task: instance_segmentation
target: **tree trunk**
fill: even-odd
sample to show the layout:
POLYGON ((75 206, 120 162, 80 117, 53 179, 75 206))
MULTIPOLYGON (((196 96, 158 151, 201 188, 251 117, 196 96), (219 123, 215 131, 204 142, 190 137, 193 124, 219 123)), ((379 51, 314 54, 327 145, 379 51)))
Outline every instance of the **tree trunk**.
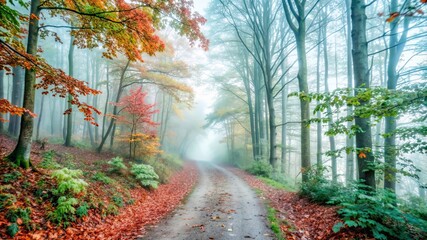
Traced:
MULTIPOLYGON (((353 62, 351 50, 352 49, 351 30, 351 0, 345 0, 346 9, 347 13, 347 87, 351 90, 353 87, 353 62)), ((346 167, 345 177, 347 184, 354 180, 354 154, 351 150, 346 156, 346 167)), ((346 146, 354 149, 354 137, 346 136, 346 146)), ((347 116, 353 116, 353 107, 349 106, 347 108, 347 116)), ((350 129, 354 122, 347 122, 347 128, 350 129)), ((354 95, 350 90, 350 96, 354 95)))
MULTIPOLYGON (((13 151, 8 157, 12 161, 17 165, 25 169, 30 168, 30 155, 32 142, 33 124, 33 117, 27 113, 24 113, 21 120, 21 127, 19 136, 18 143, 13 151)), ((32 0, 30 14, 35 17, 29 18, 28 40, 27 49, 27 53, 34 56, 37 54, 39 19, 40 13, 40 9, 38 8, 40 4, 40 0, 32 0)), ((34 69, 27 69, 25 72, 25 77, 24 98, 23 107, 30 111, 34 111, 34 106, 35 90, 34 86, 36 78, 36 74, 34 69)))
MULTIPOLYGON (((99 63, 97 58, 95 58, 94 61, 94 67, 93 71, 95 71, 93 77, 94 75, 93 83, 92 87, 95 89, 98 89, 99 73, 99 63)), ((95 138, 95 142, 98 143, 99 139, 99 127, 95 126, 94 125, 95 138)), ((96 107, 98 106, 98 95, 94 95, 92 101, 93 99, 93 106, 96 107)), ((95 114, 94 119, 95 122, 98 122, 98 116, 99 115, 95 114)))
MULTIPOLYGON (((11 103, 18 106, 22 106, 22 94, 24 86, 24 79, 23 72, 24 70, 20 67, 14 67, 13 70, 13 77, 12 96, 11 103)), ((9 124, 8 129, 9 134, 15 137, 19 135, 21 117, 17 115, 11 115, 9 124)))
POLYGON ((41 97, 41 102, 40 111, 38 116, 38 120, 36 134, 36 140, 39 140, 40 128, 43 116, 44 105, 44 101, 46 96, 43 93, 41 97))
MULTIPOLYGON (((307 79, 307 66, 306 43, 306 20, 305 7, 306 1, 293 1, 297 7, 297 12, 293 11, 291 13, 289 4, 291 4, 291 0, 282 0, 282 4, 285 12, 285 16, 289 26, 295 35, 298 61, 298 74, 297 76, 300 94, 309 94, 307 79), (298 23, 295 24, 292 19, 292 15, 298 23)), ((311 167, 310 130, 310 126, 308 122, 310 117, 310 110, 309 101, 302 97, 300 97, 301 135, 301 165, 302 181, 305 182, 308 180, 307 170, 311 167)))
MULTIPOLYGON (((281 95, 282 107, 282 121, 284 125, 282 125, 282 130, 281 135, 282 133, 281 140, 282 149, 281 156, 281 165, 282 169, 281 170, 284 175, 286 172, 286 161, 287 143, 286 139, 287 135, 287 125, 285 124, 287 121, 287 102, 288 88, 289 87, 285 86, 287 77, 283 77, 282 80, 282 91, 281 95)), ((285 71, 286 67, 286 63, 282 63, 282 75, 285 71)), ((287 160, 290 161, 290 159, 287 160)))
MULTIPOLYGON (((327 5, 323 11, 323 41, 324 71, 324 75, 325 93, 329 93, 329 66, 328 49, 327 34, 328 20, 327 5)), ((331 135, 329 137, 330 149, 331 153, 332 152, 331 158, 332 176, 332 180, 335 184, 337 181, 337 159, 335 151, 336 151, 335 137, 331 135)), ((328 130, 331 130, 333 125, 332 110, 330 105, 327 106, 328 126, 328 130)))
MULTIPOLYGON (((70 39, 69 51, 68 56, 68 62, 69 76, 73 76, 74 74, 74 63, 73 59, 74 49, 74 36, 71 36, 70 39)), ((71 141, 72 135, 72 130, 73 126, 72 119, 72 112, 70 112, 67 117, 67 121, 66 136, 64 146, 68 147, 72 145, 72 139, 71 141)), ((72 107, 71 101, 73 100, 71 95, 68 95, 68 106, 67 104, 68 109, 71 109, 72 107)))
MULTIPOLYGON (((409 18, 405 17, 404 22, 404 28, 400 40, 398 40, 398 27, 399 21, 396 19, 390 23, 390 39, 389 45, 390 49, 389 58, 387 69, 387 88, 392 91, 396 90, 398 80, 397 65, 406 43, 408 30, 409 30, 409 18)), ((385 170, 384 175, 384 188, 394 191, 396 190, 396 176, 397 168, 396 164, 397 160, 396 137, 395 133, 397 126, 397 122, 395 117, 391 116, 385 118, 385 134, 389 137, 385 137, 384 144, 385 170)), ((391 12, 397 12, 398 8, 398 0, 391 0, 391 12)))
MULTIPOLYGON (((366 35, 366 23, 365 4, 365 0, 352 0, 351 5, 352 33, 352 37, 353 49, 352 54, 354 63, 353 67, 355 79, 355 87, 358 89, 370 87, 369 74, 368 53, 366 35)), ((363 118, 356 116, 355 119, 355 123, 361 130, 356 132, 356 147, 359 151, 357 155, 359 177, 362 182, 373 189, 376 189, 375 178, 375 170, 373 169, 374 159, 372 152, 372 138, 370 122, 370 118, 363 118)), ((360 106, 368 105, 370 101, 361 101, 360 106)), ((356 89, 355 94, 358 95, 358 90, 356 89)))
POLYGON ((114 123, 111 133, 109 148, 111 150, 113 149, 114 141, 115 137, 116 129, 117 126, 115 122, 114 123))
MULTIPOLYGON (((125 74, 129 66, 130 62, 129 60, 128 60, 121 74, 120 81, 116 98, 116 102, 117 104, 120 100, 123 89, 123 84, 125 76, 125 74)), ((101 142, 97 149, 98 154, 100 151, 101 153, 104 144, 112 130, 114 125, 115 125, 115 119, 113 118, 110 122, 109 126, 105 134, 102 138, 101 142)), ((113 109, 113 115, 117 115, 118 111, 118 107, 115 105, 113 109)), ((111 140, 110 146, 112 146, 112 142, 111 140)))
MULTIPOLYGON (((322 159, 322 122, 318 120, 317 125, 317 139, 316 144, 317 142, 316 160, 318 169, 322 169, 321 168, 323 164, 322 159)), ((320 66, 321 48, 321 44, 317 44, 317 51, 316 78, 316 84, 317 90, 316 88, 318 95, 320 92, 320 66)), ((321 33, 322 28, 321 27, 322 21, 318 21, 318 36, 319 42, 321 38, 322 40, 322 31, 321 33)), ((316 116, 319 120, 321 117, 321 111, 317 111, 316 116)), ((316 103, 318 106, 320 103, 318 100, 316 103)), ((322 64, 326 67, 326 62, 322 64)), ((327 39, 323 39, 324 42, 327 39)))
POLYGON ((105 133, 106 119, 106 114, 108 111, 108 105, 110 96, 109 75, 109 66, 107 63, 106 68, 106 101, 104 106, 104 110, 103 121, 101 134, 103 137, 105 133))
MULTIPOLYGON (((311 166, 310 157, 310 128, 308 122, 310 118, 310 112, 309 101, 308 101, 300 97, 301 119, 301 164, 302 178, 303 182, 308 181, 308 176, 306 172, 311 166)), ((299 91, 306 94, 309 94, 308 88, 307 77, 307 60, 306 56, 305 35, 306 37, 305 28, 305 23, 300 23, 300 29, 296 39, 297 43, 297 50, 299 67, 298 76, 299 91), (302 26, 304 26, 302 30, 302 26)))

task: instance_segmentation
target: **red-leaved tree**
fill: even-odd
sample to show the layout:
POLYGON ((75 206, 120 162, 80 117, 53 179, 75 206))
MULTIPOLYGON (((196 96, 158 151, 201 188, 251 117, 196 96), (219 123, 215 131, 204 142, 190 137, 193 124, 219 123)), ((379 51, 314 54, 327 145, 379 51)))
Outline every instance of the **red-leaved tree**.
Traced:
POLYGON ((130 132, 123 137, 129 144, 129 154, 130 158, 135 158, 138 149, 143 151, 142 154, 147 155, 152 155, 159 152, 158 147, 158 140, 156 134, 156 127, 158 124, 152 120, 152 116, 159 111, 154 109, 155 105, 146 103, 147 92, 143 92, 142 87, 130 91, 128 95, 122 98, 119 103, 115 104, 126 113, 117 117, 117 121, 130 127, 130 132))

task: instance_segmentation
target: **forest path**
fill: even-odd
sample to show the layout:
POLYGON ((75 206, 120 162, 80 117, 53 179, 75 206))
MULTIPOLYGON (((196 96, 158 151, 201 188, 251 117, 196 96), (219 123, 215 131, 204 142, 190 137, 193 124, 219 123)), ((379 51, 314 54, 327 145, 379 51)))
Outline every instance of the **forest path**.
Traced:
POLYGON ((244 181, 226 169, 213 164, 200 162, 198 164, 200 172, 200 179, 192 194, 191 193, 186 202, 176 210, 167 218, 162 221, 157 225, 147 228, 147 234, 141 239, 180 239, 184 240, 225 239, 274 239, 272 232, 267 225, 265 208, 254 192, 244 181))

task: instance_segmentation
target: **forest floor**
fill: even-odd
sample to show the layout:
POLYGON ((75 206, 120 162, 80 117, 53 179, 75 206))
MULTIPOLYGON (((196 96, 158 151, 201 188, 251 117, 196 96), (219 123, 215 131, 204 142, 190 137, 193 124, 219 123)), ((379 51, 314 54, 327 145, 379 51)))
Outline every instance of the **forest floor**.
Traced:
POLYGON ((289 240, 298 239, 353 239, 372 239, 362 229, 355 229, 343 228, 339 233, 335 233, 331 230, 335 224, 342 221, 336 212, 337 207, 320 205, 309 201, 308 199, 300 197, 297 193, 271 186, 262 180, 239 169, 230 167, 230 171, 246 181, 246 183, 259 192, 260 198, 264 199, 268 205, 275 209, 277 219, 279 224, 282 237, 289 240))
POLYGON ((197 239, 219 239, 223 240, 232 239, 256 239, 263 240, 274 239, 274 235, 268 226, 265 207, 256 194, 244 181, 231 172, 226 169, 210 163, 204 162, 199 162, 200 179, 193 192, 188 198, 185 204, 181 206, 169 217, 150 228, 142 239, 159 240, 165 240, 174 239, 178 240, 197 239))
POLYGON ((11 223, 6 216, 9 209, 30 209, 30 223, 20 218, 16 221, 21 229, 14 239, 171 239, 270 239, 276 238, 268 227, 272 207, 278 221, 279 229, 285 239, 369 239, 365 233, 352 229, 344 229, 339 233, 333 233, 332 228, 340 219, 336 212, 336 207, 318 205, 300 197, 297 193, 273 187, 256 177, 236 168, 224 168, 206 164, 197 164, 193 162, 186 162, 182 169, 174 173, 167 184, 161 184, 157 190, 145 190, 127 176, 120 176, 109 173, 107 161, 115 156, 110 153, 98 153, 77 148, 71 148, 60 145, 48 144, 45 150, 41 150, 38 143, 33 144, 32 158, 34 166, 41 166, 45 152, 54 150, 55 161, 59 166, 83 170, 84 180, 89 183, 84 201, 92 205, 87 215, 63 228, 51 222, 49 216, 55 207, 49 193, 56 185, 50 175, 51 170, 40 168, 36 171, 13 168, 4 158, 13 148, 15 141, 0 134, 0 196, 13 195, 17 198, 9 207, 0 206, 0 239, 10 239, 6 233, 6 229, 11 223), (94 180, 95 173, 100 172, 108 176, 114 181, 109 184, 94 180), (117 199, 121 200, 121 204, 116 203, 117 199), (268 212, 263 202, 267 204, 268 212))
POLYGON ((58 226, 49 220, 49 215, 53 210, 53 203, 48 199, 53 197, 48 195, 50 189, 54 188, 55 183, 49 174, 51 170, 37 168, 38 170, 24 170, 13 168, 4 158, 14 147, 15 141, 7 137, 0 135, 0 196, 12 195, 16 197, 11 206, 4 207, 0 205, 0 239, 11 239, 6 233, 6 229, 11 223, 6 217, 9 209, 30 209, 30 221, 20 218, 16 221, 21 229, 16 235, 14 239, 133 239, 143 234, 145 230, 144 226, 156 223, 178 206, 181 202, 192 190, 198 178, 198 170, 196 164, 192 162, 186 162, 181 170, 174 173, 166 184, 161 184, 156 190, 147 190, 138 186, 136 182, 126 177, 110 176, 114 183, 108 184, 93 180, 94 172, 102 172, 109 175, 106 163, 114 155, 107 153, 98 154, 92 151, 66 147, 59 145, 48 144, 45 150, 40 150, 40 144, 33 144, 31 155, 33 165, 37 167, 42 161, 42 154, 48 150, 54 150, 57 161, 61 166, 83 170, 84 180, 89 183, 85 199, 90 205, 105 206, 102 208, 98 207, 90 208, 88 215, 81 218, 64 228, 58 226), (119 199, 121 204, 112 201, 119 199))

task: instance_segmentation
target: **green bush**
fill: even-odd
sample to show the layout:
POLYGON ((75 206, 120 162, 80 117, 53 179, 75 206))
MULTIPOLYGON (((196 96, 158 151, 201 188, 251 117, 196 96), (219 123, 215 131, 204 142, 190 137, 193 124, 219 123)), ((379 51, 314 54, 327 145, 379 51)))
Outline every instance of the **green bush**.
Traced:
POLYGON ((332 199, 338 196, 341 196, 344 189, 342 185, 332 182, 324 177, 324 173, 326 169, 323 167, 318 167, 314 165, 306 172, 308 181, 302 183, 299 193, 303 196, 309 198, 311 201, 323 204, 329 204, 332 199))
POLYGON ((78 205, 78 200, 75 198, 63 196, 60 196, 58 200, 58 204, 56 208, 53 212, 49 214, 49 219, 53 222, 63 226, 63 227, 67 227, 70 223, 71 222, 75 221, 75 217, 76 209, 74 206, 78 205))
POLYGON ((133 164, 131 168, 131 172, 140 183, 143 187, 147 187, 156 188, 158 187, 158 183, 159 177, 154 170, 152 166, 144 164, 133 164))
POLYGON ((20 172, 16 171, 13 171, 15 172, 4 174, 3 177, 3 183, 9 183, 14 182, 19 179, 22 175, 20 172))
POLYGON ((14 195, 5 193, 1 193, 3 194, 0 194, 0 210, 3 210, 3 208, 6 208, 12 205, 16 202, 16 197, 14 195))
POLYGON ((10 226, 10 230, 8 227, 7 231, 10 236, 14 236, 19 230, 19 229, 18 225, 21 223, 18 223, 18 219, 20 219, 27 230, 32 230, 31 225, 31 219, 30 217, 31 213, 31 209, 29 208, 12 208, 7 211, 6 216, 6 218, 13 224, 10 226), (11 226, 15 224, 17 225, 15 226, 11 226))
POLYGON ((86 191, 86 186, 88 185, 84 180, 79 178, 83 174, 81 170, 71 170, 67 168, 63 168, 63 169, 53 171, 52 173, 52 177, 56 180, 58 184, 57 188, 52 192, 56 195, 73 194, 78 194, 86 191))
POLYGON ((112 159, 106 163, 111 166, 111 172, 120 172, 120 171, 128 169, 124 163, 123 162, 123 158, 119 157, 114 157, 116 158, 112 158, 112 159))
POLYGON ((87 216, 88 215, 88 211, 90 207, 89 207, 88 203, 85 202, 79 206, 76 210, 76 215, 80 218, 84 216, 87 216))
POLYGON ((123 207, 124 206, 124 202, 122 197, 120 196, 113 196, 112 199, 115 204, 119 207, 123 207))
POLYGON ((95 181, 97 181, 101 182, 105 184, 110 184, 114 181, 112 179, 107 176, 103 173, 101 172, 97 172, 97 173, 93 175, 91 179, 95 181))
POLYGON ((9 236, 14 237, 19 231, 19 227, 17 223, 12 223, 12 224, 8 226, 6 232, 9 236))
POLYGON ((55 154, 56 153, 52 150, 43 153, 43 159, 41 163, 39 165, 40 168, 49 169, 56 169, 60 168, 60 165, 56 162, 54 158, 55 154))
POLYGON ((155 172, 159 177, 159 182, 162 183, 167 183, 169 179, 175 171, 182 169, 183 163, 179 158, 173 155, 167 154, 162 154, 160 157, 153 159, 147 161, 147 163, 153 167, 155 172))
POLYGON ((262 160, 258 160, 260 161, 255 161, 246 171, 254 175, 265 177, 270 177, 273 171, 273 169, 271 165, 267 162, 262 160))
POLYGON ((115 215, 115 216, 119 214, 119 212, 118 207, 114 204, 109 204, 106 209, 106 214, 109 215, 115 215))
POLYGON ((334 232, 338 232, 343 226, 363 228, 369 230, 375 239, 425 239, 427 236, 427 223, 413 215, 402 212, 397 206, 396 201, 396 197, 394 193, 387 190, 381 189, 374 191, 362 184, 358 184, 353 190, 353 194, 349 194, 345 197, 341 197, 339 200, 341 208, 338 211, 344 222, 337 223, 333 228, 334 232))
POLYGON ((402 211, 409 213, 413 215, 426 221, 427 221, 427 200, 419 197, 417 196, 410 196, 409 199, 402 201, 401 206, 402 211))
POLYGON ((172 169, 168 166, 160 162, 154 161, 152 162, 150 162, 150 164, 153 168, 155 172, 159 177, 159 182, 162 183, 167 183, 169 179, 173 173, 172 169))

